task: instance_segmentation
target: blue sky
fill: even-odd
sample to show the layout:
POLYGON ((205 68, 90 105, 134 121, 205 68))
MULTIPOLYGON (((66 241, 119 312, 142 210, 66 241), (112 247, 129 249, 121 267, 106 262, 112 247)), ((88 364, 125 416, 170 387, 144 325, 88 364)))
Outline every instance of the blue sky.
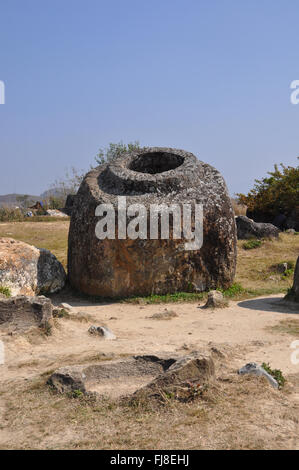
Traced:
POLYGON ((277 162, 296 166, 299 153, 299 107, 290 103, 290 83, 299 77, 299 0, 138 0, 25 0, 0 0, 0 78, 6 85, 6 105, 0 105, 0 194, 16 192, 38 194, 45 190, 71 166, 88 169, 98 149, 111 142, 139 140, 144 146, 167 146, 186 149, 221 170, 231 193, 248 191, 256 178, 262 177, 277 162))

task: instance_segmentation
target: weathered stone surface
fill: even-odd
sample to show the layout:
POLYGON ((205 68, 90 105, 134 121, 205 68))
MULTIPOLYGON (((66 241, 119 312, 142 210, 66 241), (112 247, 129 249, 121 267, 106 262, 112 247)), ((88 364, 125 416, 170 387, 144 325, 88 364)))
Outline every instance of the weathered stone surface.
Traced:
POLYGON ((228 306, 228 303, 227 299, 225 299, 223 295, 220 291, 215 290, 208 292, 208 298, 206 304, 202 307, 205 308, 223 308, 228 306))
POLYGON ((98 326, 92 325, 88 330, 89 333, 93 335, 97 335, 104 338, 104 339, 111 340, 117 339, 116 338, 116 337, 112 331, 108 328, 104 326, 98 326))
POLYGON ((57 370, 53 373, 48 381, 49 385, 55 388, 58 392, 63 393, 78 390, 84 393, 86 392, 85 384, 86 376, 84 372, 85 368, 84 366, 67 366, 57 370))
POLYGON ((208 382, 215 374, 214 362, 210 356, 195 352, 188 356, 180 357, 137 356, 123 360, 106 361, 101 363, 89 365, 65 367, 59 369, 53 373, 48 382, 52 386, 61 393, 79 390, 84 393, 90 393, 107 394, 111 396, 139 395, 152 395, 162 391, 167 392, 176 392, 184 386, 203 384, 208 382))
POLYGON ((241 375, 248 374, 250 374, 258 376, 264 376, 274 388, 278 388, 278 382, 262 367, 255 363, 248 363, 237 372, 241 375))
POLYGON ((295 268, 293 285, 291 290, 288 295, 287 293, 286 299, 289 300, 296 302, 299 302, 299 258, 298 256, 296 266, 295 268))
MULTIPOLYGON (((77 194, 72 212, 69 236, 68 271, 71 284, 78 290, 88 294, 108 297, 159 294, 181 291, 201 291, 218 287, 228 288, 234 279, 236 260, 236 231, 233 211, 224 180, 218 171, 209 165, 197 160, 193 154, 180 150, 165 148, 153 148, 133 152, 106 164, 101 165, 87 174, 77 194), (147 239, 116 239, 99 240, 94 233, 99 217, 95 217, 96 207, 102 203, 112 204, 117 210, 118 196, 126 196, 127 206, 134 203, 144 204, 148 215, 150 204, 172 204, 195 203, 203 205, 203 246, 200 250, 186 251, 185 246, 186 239, 173 239, 170 229, 170 239, 151 240, 149 234, 149 214, 147 220, 148 234, 147 239)), ((116 219, 116 232, 119 224, 116 219)))
POLYGON ((74 309, 70 304, 66 303, 62 302, 64 303, 61 303, 58 307, 58 308, 63 309, 69 312, 73 312, 74 310, 74 309))
POLYGON ((79 390, 85 393, 92 392, 96 392, 101 395, 106 394, 113 396, 117 396, 126 395, 127 392, 135 392, 136 389, 149 382, 155 377, 163 372, 164 367, 173 363, 176 359, 168 360, 161 359, 155 356, 137 356, 126 359, 106 361, 89 365, 63 367, 54 372, 49 379, 48 383, 53 386, 60 392, 69 392, 79 390), (118 382, 119 386, 115 387, 118 382))
POLYGON ((278 228, 271 224, 267 223, 257 223, 245 216, 236 216, 237 233, 238 239, 263 238, 278 238, 279 234, 278 228))
POLYGON ((149 396, 164 393, 170 394, 177 397, 183 397, 190 387, 201 386, 208 383, 215 374, 215 367, 214 362, 211 356, 195 352, 193 354, 176 359, 174 363, 169 366, 164 372, 160 374, 151 382, 135 392, 135 395, 147 395, 149 396))
POLYGON ((10 288, 12 295, 34 295, 58 292, 65 285, 66 274, 61 264, 51 252, 45 249, 40 249, 22 242, 9 238, 0 238, 0 284, 10 288))
POLYGON ((34 297, 22 296, 18 296, 5 299, 0 299, 0 326, 8 327, 16 327, 16 329, 25 331, 33 326, 44 327, 50 324, 52 317, 52 305, 50 299, 43 296, 34 297))
POLYGON ((63 209, 61 209, 66 215, 71 216, 71 215, 73 208, 76 196, 76 195, 69 194, 66 199, 65 206, 63 209))

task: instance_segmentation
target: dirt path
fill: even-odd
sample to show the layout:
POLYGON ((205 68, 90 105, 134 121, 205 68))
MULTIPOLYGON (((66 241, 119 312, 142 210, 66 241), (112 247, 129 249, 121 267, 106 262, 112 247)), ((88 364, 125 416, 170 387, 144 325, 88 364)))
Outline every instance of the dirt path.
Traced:
MULTIPOLYGON (((33 332, 24 336, 8 335, 0 332, 0 338, 5 344, 6 362, 0 369, 0 421, 6 416, 4 428, 0 426, 0 442, 9 447, 68 448, 74 446, 74 440, 79 439, 77 446, 97 448, 113 446, 135 448, 136 436, 129 445, 125 439, 130 439, 127 428, 115 435, 110 428, 109 419, 121 426, 123 422, 116 412, 110 416, 101 431, 103 441, 98 442, 93 439, 99 433, 98 422, 87 416, 84 422, 70 417, 74 412, 73 405, 58 398, 48 396, 44 388, 32 399, 30 386, 37 380, 59 367, 66 365, 86 363, 124 355, 173 353, 186 354, 195 349, 211 350, 213 346, 224 353, 226 358, 221 367, 216 369, 223 392, 224 401, 210 410, 209 420, 205 421, 206 431, 194 444, 206 448, 259 448, 299 448, 298 436, 299 396, 299 366, 291 363, 291 343, 298 338, 292 322, 299 320, 299 311, 290 310, 281 303, 281 296, 276 296, 231 303, 228 308, 221 310, 204 310, 196 304, 183 303, 179 304, 139 305, 119 303, 100 305, 69 299, 74 311, 74 319, 58 319, 51 336, 45 337, 33 332), (283 394, 269 388, 265 389, 260 385, 244 382, 236 374, 236 369, 251 361, 260 363, 268 361, 273 368, 281 369, 288 380, 288 390, 283 394), (91 324, 108 326, 118 339, 110 341, 89 335, 87 331, 91 324), (166 309, 174 311, 177 315, 166 320, 150 318, 157 313, 162 313, 166 309), (66 416, 65 422, 59 422, 56 410, 61 405, 66 416), (10 401, 11 390, 17 390, 16 398, 10 401), (37 402, 35 415, 30 401, 37 402), (47 421, 52 430, 43 424, 47 421), (43 401, 53 400, 51 405, 43 401), (57 427, 61 428, 59 437, 57 427), (44 412, 44 418, 39 417, 44 412)), ((169 424, 168 418, 159 418, 159 414, 152 416, 156 434, 144 437, 147 430, 140 428, 140 447, 153 446, 157 448, 192 448, 194 430, 202 427, 195 414, 190 418, 193 427, 183 424, 184 441, 174 420, 187 422, 185 411, 174 410, 173 424, 169 424), (165 436, 165 426, 173 426, 173 440, 165 436)), ((133 415, 130 424, 134 435, 137 424, 133 415)), ((194 409, 187 412, 199 413, 194 409)), ((143 414, 137 419, 144 420, 143 414)))
POLYGON ((33 335, 21 336, 0 336, 6 347, 6 364, 1 367, 1 379, 13 379, 21 376, 25 378, 61 364, 86 361, 90 355, 99 353, 110 354, 137 354, 171 352, 181 352, 204 348, 210 343, 234 348, 236 365, 242 365, 248 361, 267 362, 288 374, 299 372, 299 367, 293 364, 290 358, 292 351, 290 344, 297 338, 288 334, 271 329, 287 319, 299 319, 299 314, 281 305, 281 297, 277 296, 231 303, 229 307, 223 310, 204 310, 198 307, 198 304, 144 305, 121 304, 97 305, 86 302, 70 302, 75 312, 81 312, 87 321, 76 321, 65 319, 58 320, 57 327, 53 329, 53 335, 49 337, 41 337, 33 335), (87 330, 91 324, 106 325, 117 335, 116 341, 107 341, 88 335, 87 330), (153 314, 162 312, 166 309, 175 311, 178 316, 167 320, 159 320, 151 318, 153 314))

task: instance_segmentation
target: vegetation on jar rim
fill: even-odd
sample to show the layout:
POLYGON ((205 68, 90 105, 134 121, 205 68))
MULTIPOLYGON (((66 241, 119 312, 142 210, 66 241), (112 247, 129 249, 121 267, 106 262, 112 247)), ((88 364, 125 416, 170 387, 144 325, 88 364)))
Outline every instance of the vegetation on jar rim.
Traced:
POLYGON ((279 387, 282 388, 285 384, 286 380, 281 370, 279 369, 272 369, 269 364, 270 363, 263 363, 262 366, 262 368, 272 376, 277 382, 279 387))

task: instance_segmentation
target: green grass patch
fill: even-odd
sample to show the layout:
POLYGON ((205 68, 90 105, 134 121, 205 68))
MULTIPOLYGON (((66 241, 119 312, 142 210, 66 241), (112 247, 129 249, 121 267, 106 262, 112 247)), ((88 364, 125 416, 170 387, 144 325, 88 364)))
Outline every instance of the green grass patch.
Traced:
MULTIPOLYGON (((182 292, 171 294, 134 297, 122 299, 118 299, 123 303, 146 304, 159 304, 164 303, 187 302, 196 302, 207 298, 207 292, 198 293, 182 292)), ((276 288, 258 289, 247 289, 243 288, 241 284, 235 282, 232 286, 227 289, 218 289, 225 297, 234 300, 242 300, 248 298, 257 297, 265 295, 277 294, 282 293, 287 291, 287 289, 276 288)))
POLYGON ((200 293, 180 292, 176 292, 178 293, 159 295, 153 295, 142 297, 133 297, 120 300, 125 303, 142 304, 155 304, 164 303, 187 302, 195 302, 201 300, 206 297, 207 293, 200 293))
POLYGON ((242 296, 247 293, 246 289, 243 288, 240 283, 233 283, 232 286, 227 289, 223 290, 224 289, 219 289, 223 294, 224 296, 229 298, 233 298, 237 297, 242 296))
POLYGON ((0 294, 2 294, 6 297, 8 298, 11 297, 11 291, 9 287, 1 286, 0 284, 0 294))
POLYGON ((262 246, 262 240, 259 240, 253 239, 251 240, 246 241, 248 242, 243 243, 242 248, 246 250, 249 250, 258 248, 262 246))
POLYGON ((280 388, 282 388, 284 385, 286 381, 285 377, 283 375, 282 371, 278 369, 272 369, 268 363, 263 363, 262 365, 263 369, 271 375, 277 382, 280 388))

